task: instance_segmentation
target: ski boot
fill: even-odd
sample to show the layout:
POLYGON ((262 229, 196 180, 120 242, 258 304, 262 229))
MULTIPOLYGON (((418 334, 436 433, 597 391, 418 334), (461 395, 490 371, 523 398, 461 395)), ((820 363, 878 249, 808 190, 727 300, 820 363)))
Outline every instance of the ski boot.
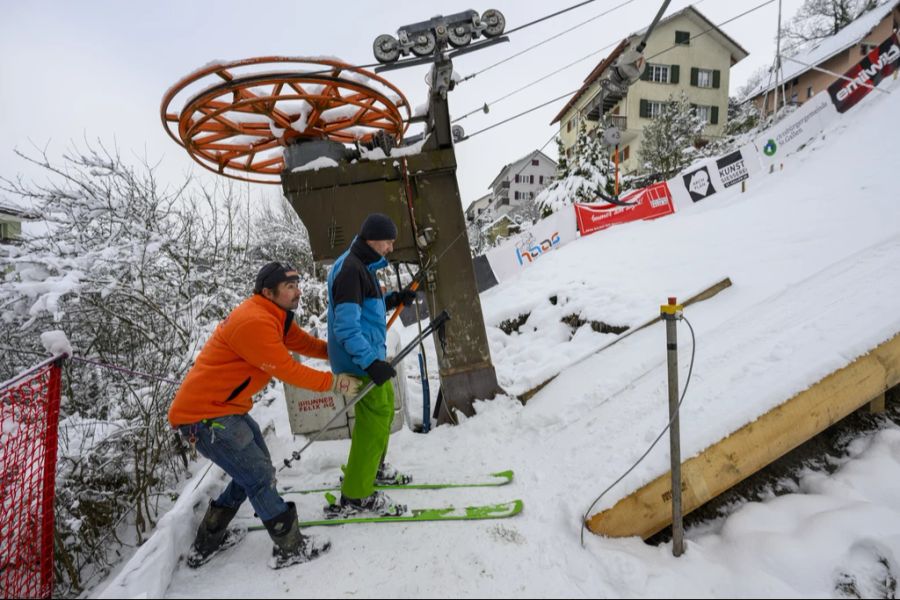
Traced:
POLYGON ((219 507, 210 500, 208 508, 198 528, 197 534, 186 560, 188 567, 197 568, 209 561, 213 556, 237 544, 246 535, 246 527, 227 527, 237 512, 237 508, 219 507))
POLYGON ((412 482, 412 476, 401 472, 388 463, 382 463, 377 471, 374 485, 379 486, 394 486, 407 485, 412 482))
POLYGON ((376 491, 371 495, 362 499, 352 499, 342 495, 339 502, 330 494, 326 497, 330 503, 323 509, 327 519, 340 518, 349 518, 357 515, 364 516, 369 515, 381 517, 395 517, 403 515, 408 511, 406 505, 396 503, 381 491, 376 491))
POLYGON ((330 543, 327 539, 316 536, 308 536, 301 533, 298 522, 296 506, 293 502, 288 502, 288 510, 274 518, 263 522, 274 544, 271 558, 268 564, 270 568, 278 569, 293 565, 307 562, 316 558, 330 549, 330 543))

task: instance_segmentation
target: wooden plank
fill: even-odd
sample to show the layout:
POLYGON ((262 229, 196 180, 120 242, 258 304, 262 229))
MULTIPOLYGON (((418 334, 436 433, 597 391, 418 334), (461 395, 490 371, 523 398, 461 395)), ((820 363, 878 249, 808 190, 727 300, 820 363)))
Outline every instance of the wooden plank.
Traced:
MULTIPOLYGON (((682 464, 684 514, 689 513, 879 396, 900 382, 900 333, 850 364, 830 375, 682 464)), ((613 537, 638 536, 647 538, 671 524, 671 500, 670 477, 668 472, 621 500, 610 509, 591 516, 586 523, 594 533, 613 537)))
MULTIPOLYGON (((731 278, 727 277, 712 285, 681 303, 685 307, 705 300, 711 298, 732 285, 731 278)), ((601 352, 614 345, 633 334, 646 328, 660 321, 661 317, 658 315, 634 328, 623 333, 607 344, 592 352, 588 355, 575 361, 565 368, 569 368, 582 361, 601 352)), ((523 393, 518 396, 519 400, 524 403, 532 397, 557 377, 557 374, 523 393)))

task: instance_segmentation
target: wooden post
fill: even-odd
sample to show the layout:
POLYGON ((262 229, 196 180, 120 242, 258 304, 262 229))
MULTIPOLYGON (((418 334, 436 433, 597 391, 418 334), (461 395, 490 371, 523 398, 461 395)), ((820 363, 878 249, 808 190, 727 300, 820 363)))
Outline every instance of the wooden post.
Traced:
POLYGON ((874 398, 868 405, 869 412, 875 414, 880 414, 885 412, 886 404, 886 396, 884 392, 874 398))

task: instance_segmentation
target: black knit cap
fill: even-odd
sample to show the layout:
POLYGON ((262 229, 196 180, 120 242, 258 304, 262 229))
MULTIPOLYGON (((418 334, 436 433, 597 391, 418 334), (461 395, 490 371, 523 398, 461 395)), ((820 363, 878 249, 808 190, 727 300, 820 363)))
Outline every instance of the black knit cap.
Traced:
POLYGON ((270 262, 262 267, 257 274, 253 293, 260 294, 264 288, 275 289, 279 283, 287 281, 299 282, 299 274, 295 268, 288 264, 276 262, 270 262))
POLYGON ((364 240, 372 241, 393 240, 397 239, 397 227, 387 215, 380 213, 372 213, 367 217, 363 223, 359 233, 359 237, 364 240))

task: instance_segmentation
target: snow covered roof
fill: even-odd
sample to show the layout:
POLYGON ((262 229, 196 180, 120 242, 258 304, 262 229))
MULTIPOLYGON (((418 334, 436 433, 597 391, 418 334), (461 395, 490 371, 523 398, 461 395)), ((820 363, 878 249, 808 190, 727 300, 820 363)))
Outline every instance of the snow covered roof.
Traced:
MULTIPOLYGON (((843 51, 857 44, 870 34, 873 29, 900 4, 900 0, 892 0, 879 6, 864 14, 834 35, 817 42, 811 46, 791 55, 791 59, 785 59, 782 64, 783 74, 782 81, 788 81, 810 70, 807 65, 813 65, 817 66, 843 51)), ((767 79, 746 96, 752 98, 771 90, 780 85, 779 80, 771 82, 767 79)))
POLYGON ((504 166, 488 187, 492 188, 498 180, 503 178, 508 170, 513 166, 525 160, 530 159, 538 154, 555 167, 557 163, 552 159, 546 155, 540 150, 536 150, 520 158, 505 165, 504 166))
POLYGON ((481 227, 481 232, 487 232, 493 228, 499 225, 504 221, 509 221, 510 224, 516 224, 514 220, 510 217, 508 213, 505 213, 500 216, 489 223, 486 224, 481 227))
POLYGON ((12 217, 20 219, 34 219, 38 218, 38 215, 25 209, 8 204, 0 203, 0 215, 12 217))

